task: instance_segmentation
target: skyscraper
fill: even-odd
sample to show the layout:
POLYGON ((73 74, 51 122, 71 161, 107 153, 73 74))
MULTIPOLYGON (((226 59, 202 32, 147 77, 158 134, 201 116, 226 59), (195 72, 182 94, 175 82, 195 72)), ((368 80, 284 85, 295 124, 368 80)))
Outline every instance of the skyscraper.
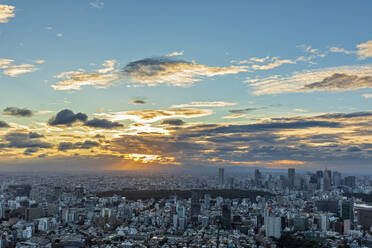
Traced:
POLYGON ((266 237, 271 237, 280 238, 281 234, 281 217, 271 216, 265 216, 265 227, 266 237))
POLYGON ((220 186, 224 185, 224 168, 219 168, 219 172, 218 183, 220 186))
POLYGON ((295 169, 293 168, 289 168, 288 170, 288 174, 289 188, 293 188, 292 189, 294 188, 295 180, 295 169))
POLYGON ((254 176, 255 184, 257 185, 261 185, 261 180, 262 176, 261 172, 257 169, 255 169, 254 176))
POLYGON ((341 173, 336 171, 334 171, 333 174, 333 184, 335 187, 339 187, 341 184, 341 173))
POLYGON ((356 184, 356 180, 355 176, 348 176, 346 177, 345 178, 345 185, 353 189, 353 187, 354 189, 356 184))
POLYGON ((222 219, 221 217, 222 227, 225 229, 229 229, 231 225, 231 204, 230 200, 227 200, 223 203, 222 208, 222 219))
POLYGON ((192 191, 191 202, 191 218, 196 217, 197 220, 197 218, 200 213, 200 206, 201 208, 200 199, 200 195, 198 191, 192 191))

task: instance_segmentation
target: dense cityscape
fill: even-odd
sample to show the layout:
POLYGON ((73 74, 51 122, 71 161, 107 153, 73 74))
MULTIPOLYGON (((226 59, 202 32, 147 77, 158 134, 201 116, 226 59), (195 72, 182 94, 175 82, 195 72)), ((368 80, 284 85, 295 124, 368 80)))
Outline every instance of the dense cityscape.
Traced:
POLYGON ((127 172, 109 172, 97 174, 70 174, 2 173, 0 179, 0 209, 1 227, 0 247, 176 247, 354 247, 372 247, 372 179, 368 176, 343 175, 339 172, 328 170, 312 172, 297 171, 293 168, 289 168, 287 173, 257 169, 240 173, 229 173, 229 167, 216 169, 215 173, 200 176, 174 175, 144 175, 127 172))

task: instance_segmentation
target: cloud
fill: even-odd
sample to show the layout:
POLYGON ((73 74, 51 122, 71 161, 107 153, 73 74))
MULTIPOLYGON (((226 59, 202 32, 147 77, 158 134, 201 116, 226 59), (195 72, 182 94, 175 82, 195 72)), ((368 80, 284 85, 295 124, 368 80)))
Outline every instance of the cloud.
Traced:
POLYGON ((183 120, 179 119, 165 119, 167 120, 163 120, 161 124, 166 125, 181 126, 185 124, 185 122, 183 120))
POLYGON ((7 23, 9 18, 11 18, 15 17, 15 7, 10 5, 0 4, 0 23, 7 23))
POLYGON ((99 145, 99 143, 94 141, 88 140, 87 140, 83 142, 78 142, 74 143, 70 142, 63 142, 59 143, 58 148, 59 151, 64 151, 76 149, 89 149, 100 146, 99 145))
POLYGON ((251 68, 255 70, 268 70, 273 69, 280 66, 284 64, 296 64, 296 62, 289 59, 282 59, 282 60, 277 57, 275 57, 270 60, 273 61, 269 63, 264 65, 252 65, 251 68))
POLYGON ((9 124, 8 124, 5 122, 0 120, 0 128, 6 128, 10 127, 9 124))
POLYGON ((94 118, 93 120, 89 120, 84 123, 85 127, 86 126, 97 128, 112 129, 112 128, 123 127, 123 125, 117 122, 113 122, 105 119, 100 119, 94 118))
POLYGON ((28 156, 29 155, 33 155, 31 154, 35 153, 39 151, 39 148, 37 147, 31 147, 27 148, 24 152, 24 155, 28 156))
POLYGON ((336 91, 340 91, 353 90, 365 88, 372 88, 372 75, 370 76, 366 76, 360 77, 356 75, 351 75, 339 73, 336 73, 332 75, 323 79, 322 81, 304 85, 304 89, 305 91, 310 90, 317 90, 336 91))
POLYGON ((53 126, 60 125, 64 125, 68 126, 78 121, 82 121, 83 122, 87 120, 87 115, 83 113, 80 113, 74 114, 71 110, 65 109, 57 113, 57 115, 51 118, 48 122, 49 125, 53 126))
POLYGON ((0 58, 0 68, 2 69, 7 68, 11 65, 10 64, 14 62, 14 60, 10 59, 0 58))
POLYGON ((368 93, 366 93, 362 95, 363 97, 367 99, 372 98, 372 94, 368 93))
POLYGON ((259 123, 255 124, 239 125, 230 125, 222 126, 212 129, 205 131, 207 133, 233 133, 252 132, 256 132, 272 130, 277 130, 284 129, 282 130, 293 129, 300 129, 316 127, 332 127, 330 128, 340 127, 340 124, 338 122, 322 121, 305 120, 301 121, 281 122, 259 123))
POLYGON ((254 95, 273 94, 296 92, 329 91, 342 91, 355 90, 372 87, 372 65, 366 65, 364 66, 352 66, 334 67, 310 71, 296 72, 289 76, 274 75, 264 78, 258 78, 252 79, 248 77, 246 81, 254 88, 254 95))
POLYGON ((97 0, 94 1, 89 3, 91 7, 95 8, 100 9, 104 7, 104 2, 97 0))
POLYGON ((250 58, 247 60, 233 60, 229 61, 232 63, 245 64, 250 64, 255 62, 258 63, 262 63, 270 59, 270 58, 271 57, 267 56, 262 58, 254 57, 250 58))
POLYGON ((121 73, 124 78, 130 82, 135 83, 139 83, 140 85, 155 86, 161 84, 166 84, 168 85, 185 87, 190 86, 195 82, 201 81, 204 78, 212 77, 231 74, 236 74, 247 70, 246 66, 215 67, 198 64, 194 62, 189 62, 181 60, 174 60, 164 57, 159 58, 149 58, 136 61, 130 63, 125 66, 121 73))
POLYGON ((367 117, 372 117, 372 112, 355 112, 351 113, 337 113, 327 114, 316 116, 319 118, 326 118, 330 119, 341 118, 350 118, 367 117))
POLYGON ((233 119, 245 117, 248 115, 244 114, 234 114, 232 115, 224 116, 223 119, 233 119))
POLYGON ((30 139, 41 138, 45 136, 35 132, 29 132, 29 137, 30 139))
POLYGON ((147 154, 174 158, 173 163, 178 163, 187 166, 217 165, 222 164, 228 166, 261 166, 275 168, 284 165, 299 165, 312 167, 323 166, 326 160, 329 167, 352 161, 359 164, 369 165, 372 158, 372 138, 371 133, 365 133, 366 125, 370 126, 372 114, 358 113, 332 113, 315 116, 301 116, 262 121, 250 124, 200 124, 179 126, 166 135, 153 134, 137 135, 122 135, 110 141, 110 149, 121 154, 147 154))
POLYGON ((182 51, 175 51, 173 52, 164 56, 168 57, 179 56, 184 55, 184 52, 182 51))
POLYGON ((38 69, 33 65, 29 64, 20 64, 22 65, 17 65, 11 66, 4 70, 3 69, 3 74, 7 75, 11 77, 15 77, 21 74, 23 74, 33 72, 38 69))
POLYGON ((36 71, 37 69, 35 65, 31 64, 25 64, 15 65, 13 64, 14 60, 10 59, 8 59, 0 58, 0 69, 2 69, 2 73, 5 75, 12 77, 15 77, 21 74, 32 72, 36 71))
POLYGON ((57 33, 56 36, 59 37, 63 37, 63 34, 61 33, 57 33))
POLYGON ((303 44, 302 45, 298 45, 297 48, 299 48, 303 50, 303 51, 307 53, 318 54, 319 50, 312 47, 313 46, 303 44))
POLYGON ((36 133, 13 132, 12 132, 11 133, 7 133, 5 136, 5 140, 9 143, 5 145, 8 147, 13 148, 50 148, 53 146, 49 143, 45 142, 39 140, 40 137, 43 137, 39 135, 36 135, 36 133))
POLYGON ((354 54, 357 52, 353 51, 347 50, 343 48, 333 47, 332 46, 329 50, 330 52, 337 53, 343 53, 348 55, 350 54, 354 54))
POLYGON ((34 63, 40 64, 44 64, 45 62, 45 60, 41 59, 37 59, 39 60, 33 60, 34 63))
POLYGON ((371 40, 364 43, 358 44, 357 47, 357 54, 359 55, 359 59, 363 59, 362 60, 367 58, 372 57, 372 40, 371 40))
POLYGON ((98 116, 102 116, 107 118, 113 121, 126 120, 130 120, 139 123, 151 123, 165 119, 174 118, 193 118, 206 116, 211 115, 214 111, 203 109, 173 109, 169 110, 146 110, 130 111, 126 111, 110 113, 98 113, 94 115, 98 116))
POLYGON ((5 115, 21 117, 30 117, 34 114, 33 113, 31 110, 24 108, 10 107, 8 107, 4 109, 3 114, 5 115))
POLYGON ((115 81, 119 79, 119 75, 117 74, 117 70, 115 70, 115 60, 106 60, 103 65, 103 68, 99 69, 94 73, 87 73, 82 68, 77 71, 63 72, 54 77, 61 80, 51 86, 56 90, 80 90, 82 86, 92 86, 96 88, 106 88, 112 85, 115 81))
POLYGON ((249 66, 250 69, 257 70, 268 70, 273 69, 280 66, 284 64, 296 64, 296 62, 292 60, 288 59, 279 59, 279 57, 273 57, 271 58, 268 56, 262 58, 254 57, 247 60, 233 60, 229 61, 232 63, 243 64, 253 64, 249 66), (262 63, 267 61, 268 63, 266 64, 262 64, 262 63), (255 63, 261 63, 259 64, 254 64, 255 63))
POLYGON ((248 112, 251 112, 262 108, 245 108, 243 109, 239 109, 229 110, 230 113, 236 114, 240 114, 248 112))
POLYGON ((110 72, 115 70, 116 61, 114 60, 105 60, 103 64, 102 63, 103 68, 97 70, 99 74, 100 73, 102 74, 110 72))
POLYGON ((197 107, 220 107, 233 106, 237 104, 233 102, 213 101, 211 102, 203 101, 205 102, 200 102, 194 101, 196 102, 193 102, 186 104, 172 105, 171 108, 180 108, 197 107))
POLYGON ((141 99, 135 99, 131 102, 134 104, 146 104, 146 101, 141 99))

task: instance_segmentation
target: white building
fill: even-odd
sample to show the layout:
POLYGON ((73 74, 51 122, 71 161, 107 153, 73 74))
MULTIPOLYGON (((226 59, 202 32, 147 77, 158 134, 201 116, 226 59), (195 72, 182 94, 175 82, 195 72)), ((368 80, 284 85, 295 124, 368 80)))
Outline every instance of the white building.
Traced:
POLYGON ((280 217, 272 216, 265 216, 264 223, 265 221, 265 225, 266 237, 271 237, 280 238, 281 234, 281 219, 280 217))

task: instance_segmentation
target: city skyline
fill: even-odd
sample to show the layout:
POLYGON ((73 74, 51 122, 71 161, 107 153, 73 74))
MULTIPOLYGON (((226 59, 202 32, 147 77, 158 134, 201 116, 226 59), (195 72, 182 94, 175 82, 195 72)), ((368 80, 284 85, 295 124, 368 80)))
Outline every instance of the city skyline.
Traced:
POLYGON ((196 171, 211 167, 219 167, 312 170, 329 170, 360 174, 372 172, 372 35, 370 31, 372 3, 364 1, 313 2, 309 3, 290 1, 237 1, 230 3, 223 1, 92 1, 15 1, 0 1, 0 170, 127 170, 188 169, 196 171))

